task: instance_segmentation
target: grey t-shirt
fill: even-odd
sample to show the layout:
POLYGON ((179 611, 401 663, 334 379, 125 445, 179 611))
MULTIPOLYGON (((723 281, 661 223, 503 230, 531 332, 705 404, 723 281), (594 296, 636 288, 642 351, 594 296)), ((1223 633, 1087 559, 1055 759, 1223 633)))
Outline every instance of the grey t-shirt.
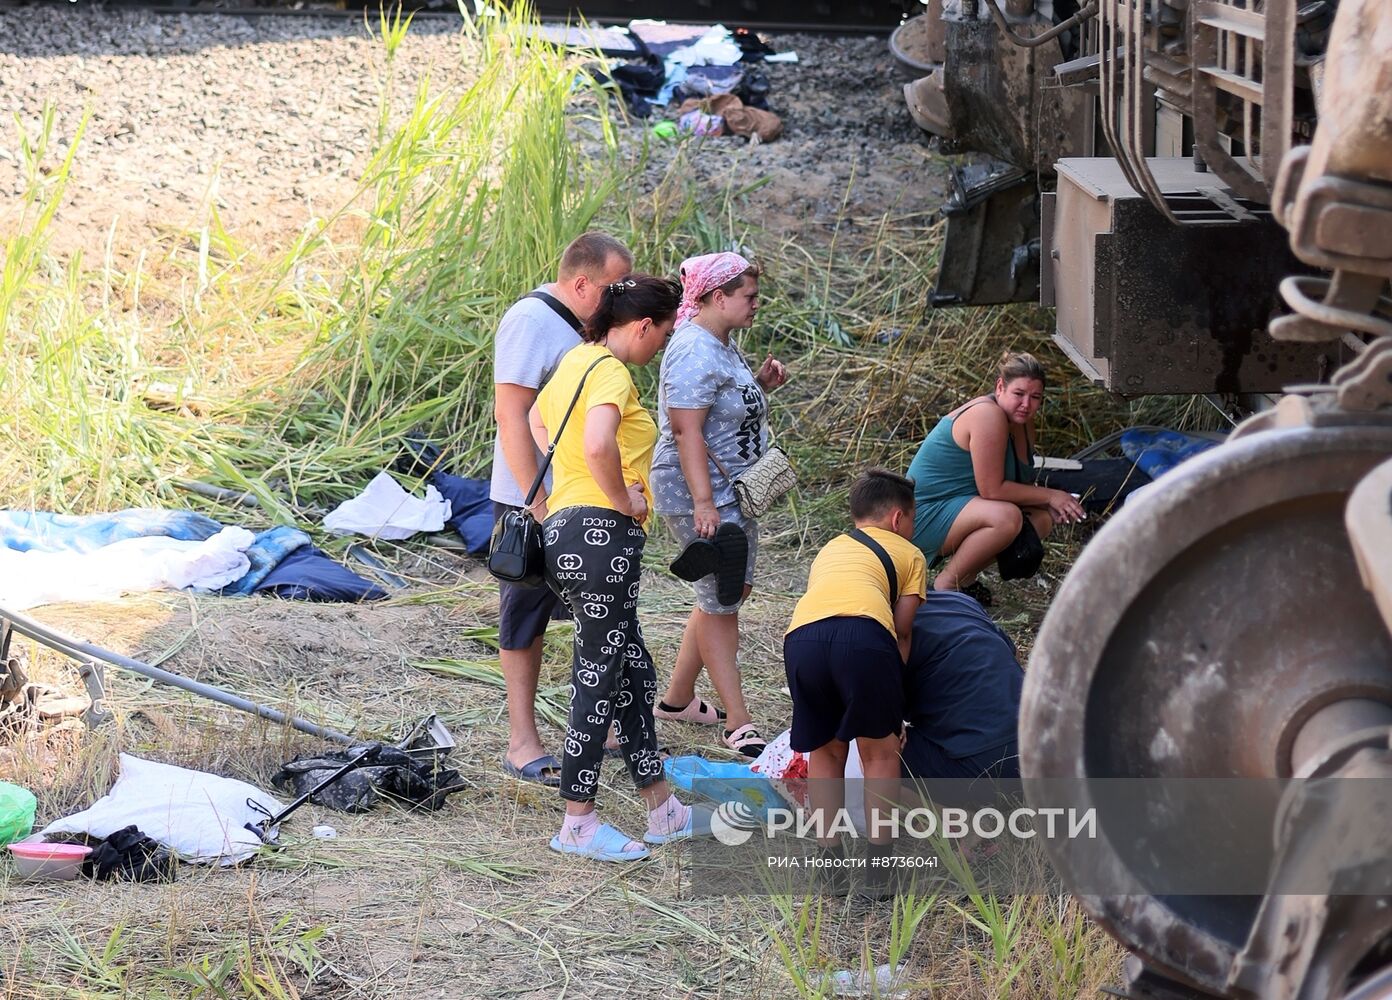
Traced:
MULTIPOLYGON (((514 384, 539 390, 549 381, 562 357, 582 341, 572 327, 544 302, 535 298, 522 298, 504 313, 495 337, 494 384, 514 384)), ((495 440, 490 492, 492 500, 516 506, 522 505, 531 482, 516 484, 506 462, 499 434, 495 440)), ((544 455, 538 450, 537 459, 539 465, 544 455)), ((548 472, 547 485, 549 490, 550 476, 548 472)), ((537 290, 546 291, 546 285, 537 290)))
MULTIPOLYGON (((660 435, 654 454, 651 482, 657 512, 665 514, 692 514, 694 504, 682 470, 667 408, 708 410, 704 426, 704 439, 709 450, 734 478, 763 455, 768 443, 766 397, 737 347, 722 343, 715 335, 693 322, 686 323, 673 334, 662 358, 658 406, 660 435)), ((713 462, 708 461, 715 504, 719 507, 737 502, 732 485, 713 462)))

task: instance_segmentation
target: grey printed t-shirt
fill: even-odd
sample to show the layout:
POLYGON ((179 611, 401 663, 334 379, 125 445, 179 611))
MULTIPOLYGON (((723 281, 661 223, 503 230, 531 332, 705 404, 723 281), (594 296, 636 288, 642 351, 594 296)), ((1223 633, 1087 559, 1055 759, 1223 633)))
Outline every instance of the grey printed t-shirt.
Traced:
MULTIPOLYGON (((564 354, 582 341, 577 333, 543 301, 533 298, 522 298, 508 309, 501 320, 495 337, 494 354, 494 383, 518 385, 539 390, 549 381, 564 354)), ((500 434, 495 437, 490 493, 491 500, 516 506, 522 505, 531 483, 516 484, 503 455, 500 434)), ((538 450, 536 456, 539 465, 544 455, 538 450)), ((550 476, 548 471, 547 486, 549 490, 550 476)), ((547 291, 544 285, 536 290, 547 291)))
MULTIPOLYGON (((661 362, 659 397, 659 440, 655 449, 651 477, 656 511, 663 514, 692 514, 694 507, 689 487, 684 478, 667 408, 708 409, 703 431, 707 447, 734 478, 763 455, 768 443, 766 397, 737 347, 722 343, 713 333, 690 321, 673 333, 661 362)), ((707 460, 716 507, 736 503, 732 485, 712 461, 707 460)))

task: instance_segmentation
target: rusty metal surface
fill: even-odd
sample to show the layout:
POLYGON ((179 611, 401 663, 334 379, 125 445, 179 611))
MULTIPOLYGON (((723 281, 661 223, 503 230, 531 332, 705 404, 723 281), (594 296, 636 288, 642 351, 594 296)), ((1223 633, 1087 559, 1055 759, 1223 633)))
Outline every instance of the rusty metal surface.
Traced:
MULTIPOLYGON (((1056 158, 1087 149, 1090 133, 1090 95, 1079 89, 1050 87, 1052 67, 1064 59, 1057 39, 1029 49, 1011 44, 991 21, 966 17, 950 8, 944 14, 946 58, 941 73, 947 110, 946 131, 957 139, 960 149, 982 152, 1034 172, 1051 173, 1056 158)), ((1052 25, 1041 16, 1011 26, 1021 37, 1032 37, 1050 30, 1052 25)))
POLYGON ((1057 337, 1103 386, 1122 394, 1278 392, 1291 383, 1324 381, 1344 358, 1339 344, 1278 343, 1267 331, 1268 320, 1279 308, 1278 283, 1288 273, 1307 270, 1291 253, 1276 222, 1258 206, 1229 205, 1216 176, 1193 171, 1191 160, 1150 160, 1150 170, 1180 213, 1207 219, 1204 226, 1174 227, 1132 189, 1114 160, 1101 158, 1060 160, 1054 231, 1047 235, 1042 257, 1052 272, 1057 337))
MULTIPOLYGON (((1026 678, 1020 735, 1025 784, 1047 777, 1277 776, 1289 767, 1290 746, 1304 721, 1330 703, 1349 697, 1392 702, 1392 638, 1360 580, 1343 526, 1343 505, 1356 484, 1392 451, 1392 419, 1361 426, 1293 427, 1257 432, 1189 461, 1131 502, 1089 544, 1060 590, 1042 626, 1026 678), (1260 582, 1260 599, 1234 603, 1233 590, 1260 582), (1338 615, 1309 615, 1310 594, 1338 615)), ((1256 916, 1257 901, 1250 897, 1163 897, 1083 897, 1092 915, 1155 968, 1179 981, 1220 995, 1256 916)), ((1128 856, 1129 846, 1106 839, 1107 818, 1101 817, 1101 837, 1095 842, 1061 842, 1054 857, 1066 884, 1109 871, 1121 878, 1138 868, 1128 856)), ((1251 845, 1254 851, 1274 851, 1268 843, 1251 845)))
POLYGON ((1371 593, 1388 629, 1392 633, 1392 456, 1362 480, 1350 498, 1345 514, 1345 522, 1364 586, 1371 593))
POLYGON ((929 302, 935 307, 1036 301, 1039 297, 1040 264, 1038 191, 1035 176, 997 161, 952 171, 953 195, 942 210, 948 222, 936 285, 929 302))

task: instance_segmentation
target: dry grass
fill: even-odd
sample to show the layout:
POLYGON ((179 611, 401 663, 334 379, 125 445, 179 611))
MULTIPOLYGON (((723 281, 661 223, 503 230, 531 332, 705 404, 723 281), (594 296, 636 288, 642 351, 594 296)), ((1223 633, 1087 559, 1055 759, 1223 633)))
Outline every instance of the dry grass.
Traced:
MULTIPOLYGON (((466 680, 432 675, 414 664, 440 657, 488 665, 495 654, 476 634, 496 622, 493 589, 469 560, 383 545, 382 554, 417 581, 408 595, 371 608, 162 596, 94 607, 45 608, 43 620, 104 645, 165 662, 168 667, 366 735, 386 736, 425 712, 439 712, 461 744, 453 762, 469 785, 438 815, 409 814, 389 807, 357 818, 307 806, 286 825, 283 849, 236 870, 186 869, 170 886, 0 883, 0 933, 11 997, 185 996, 197 979, 225 976, 209 996, 389 997, 414 992, 439 996, 785 997, 797 992, 788 969, 853 968, 884 962, 895 916, 888 906, 865 914, 828 899, 693 898, 683 875, 680 850, 659 851, 654 861, 623 869, 555 858, 543 846, 560 818, 555 796, 498 776, 506 735, 499 679, 466 680), (339 839, 321 842, 307 835, 316 822, 336 826, 339 839), (797 922, 804 910, 815 917, 815 932, 797 922)), ((117 749, 265 784, 283 759, 313 749, 316 742, 113 670, 108 674, 117 724, 104 732, 52 731, 0 752, 0 775, 37 790, 41 823, 86 805, 111 782, 117 749)), ((970 900, 935 899, 910 927, 906 977, 913 996, 967 998, 1085 995, 1116 976, 1118 952, 1065 898, 1015 897, 1016 927, 1002 946, 993 941, 970 900)), ((807 570, 794 513, 770 517, 771 544, 763 578, 744 615, 744 683, 761 724, 776 732, 790 719, 779 652, 782 631, 807 570)), ((659 665, 672 663, 689 603, 688 589, 656 568, 672 555, 669 541, 655 538, 642 598, 644 629, 659 665)), ((605 768, 601 808, 630 831, 642 822, 641 806, 619 765, 605 768)), ((720 756, 707 729, 668 723, 661 735, 674 751, 720 756)), ((564 631, 549 642, 541 687, 554 698, 569 680, 564 631)), ((30 648, 35 676, 73 687, 76 671, 55 654, 30 648)), ((1005 623, 1023 636, 1041 601, 1031 600, 1028 611, 1005 623)))

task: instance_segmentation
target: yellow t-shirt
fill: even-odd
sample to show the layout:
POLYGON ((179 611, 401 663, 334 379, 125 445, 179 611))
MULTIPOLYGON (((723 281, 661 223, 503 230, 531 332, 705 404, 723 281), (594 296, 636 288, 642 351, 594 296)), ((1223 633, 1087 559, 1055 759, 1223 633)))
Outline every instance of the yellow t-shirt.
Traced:
POLYGON ((553 440, 582 376, 599 357, 607 358, 589 372, 573 412, 557 444, 552 463, 553 481, 547 503, 549 513, 577 505, 616 509, 592 476, 584 452, 584 427, 587 412, 595 406, 610 404, 617 406, 621 415, 617 437, 625 485, 640 481, 647 503, 652 507, 649 477, 653 451, 658 435, 656 424, 641 404, 629 370, 605 346, 587 343, 575 347, 565 354, 555 372, 537 398, 540 415, 553 440))
MULTIPOLYGON (((810 570, 807 590, 796 606, 788 632, 811 623, 833 617, 868 617, 880 622, 895 636, 888 580, 884 567, 877 555, 861 542, 846 534, 831 540, 817 555, 810 570)), ((924 554, 913 543, 890 531, 872 526, 863 529, 889 553, 898 578, 899 596, 914 595, 926 597, 927 568, 924 554)))

